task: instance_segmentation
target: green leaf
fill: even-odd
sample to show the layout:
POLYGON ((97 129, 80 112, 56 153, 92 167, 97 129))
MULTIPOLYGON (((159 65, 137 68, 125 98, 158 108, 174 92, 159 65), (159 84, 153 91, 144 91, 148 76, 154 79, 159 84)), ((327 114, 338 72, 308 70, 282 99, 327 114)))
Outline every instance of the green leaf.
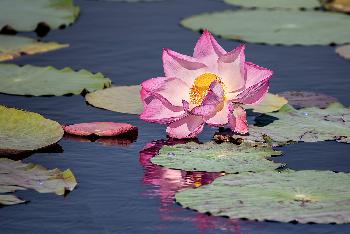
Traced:
POLYGON ((313 9, 321 6, 318 0, 292 0, 294 1, 288 0, 237 0, 224 0, 225 3, 234 5, 238 5, 244 7, 248 7, 269 8, 277 8, 298 9, 313 9))
POLYGON ((265 158, 278 155, 282 155, 280 151, 275 151, 270 147, 254 147, 244 144, 239 145, 228 143, 217 144, 213 142, 209 142, 204 144, 191 143, 175 145, 176 146, 163 146, 159 152, 159 154, 151 159, 151 162, 155 164, 174 169, 179 169, 187 171, 195 171, 218 172, 234 173, 251 171, 252 172, 258 172, 268 170, 274 170, 284 165, 277 163, 275 163, 265 158))
POLYGON ((257 174, 249 173, 234 175, 229 175, 218 178, 212 184, 194 189, 190 189, 180 192, 175 195, 176 201, 180 203, 183 207, 194 209, 202 213, 208 212, 216 216, 227 216, 233 219, 243 218, 261 221, 269 220, 283 222, 297 221, 301 223, 336 223, 341 224, 346 223, 350 223, 350 174, 342 173, 336 173, 328 171, 288 171, 280 173, 267 171, 257 174))
MULTIPOLYGON (((72 191, 77 184, 76 180, 72 172, 68 169, 62 172, 58 169, 48 170, 40 165, 34 164, 29 163, 29 164, 22 163, 21 161, 15 161, 8 159, 4 158, 0 158, 0 193, 9 192, 13 192, 17 190, 33 189, 40 193, 54 193, 58 195, 64 195, 68 191, 72 191)), ((20 200, 18 200, 14 197, 2 197, 5 195, 0 195, 0 204, 9 205, 24 202, 20 200)))
POLYGON ((350 32, 349 27, 350 21, 350 17, 346 15, 334 13, 317 11, 272 10, 261 9, 255 10, 243 10, 233 11, 229 10, 220 12, 205 13, 187 18, 180 22, 185 27, 197 31, 201 29, 207 29, 213 33, 226 39, 231 39, 259 43, 293 45, 299 44, 302 45, 327 45, 331 43, 343 43, 350 42, 350 32))
POLYGON ((36 113, 19 110, 13 108, 9 108, 0 105, 0 155, 5 155, 18 153, 35 150, 51 145, 59 141, 63 137, 64 132, 60 124, 54 121, 47 119, 36 113))
POLYGON ((350 59, 350 44, 345 45, 341 46, 340 46, 336 48, 336 53, 338 54, 346 59, 350 59))
POLYGON ((84 90, 91 92, 111 85, 111 80, 105 77, 100 73, 93 74, 86 70, 75 71, 70 68, 66 68, 59 70, 53 67, 41 67, 26 65, 22 67, 14 64, 0 64, 0 92, 8 94, 41 96, 42 95, 53 95, 58 96, 66 94, 81 94, 84 90))
POLYGON ((20 199, 13 195, 1 195, 0 193, 0 204, 3 205, 13 205, 23 203, 26 201, 20 199))
POLYGON ((57 29, 62 26, 67 26, 71 24, 75 21, 78 16, 79 12, 79 7, 74 5, 73 0, 2 0, 0 2, 0 29, 5 27, 9 27, 16 31, 34 31, 40 23, 44 23, 52 29, 57 29))
POLYGON ((33 55, 31 54, 41 53, 58 49, 68 47, 68 44, 61 44, 54 42, 40 42, 36 40, 26 37, 16 36, 0 35, 0 61, 10 60, 23 55, 24 54, 33 55))
POLYGON ((247 109, 251 109, 255 112, 262 113, 267 113, 277 111, 281 108, 288 103, 288 100, 285 98, 281 96, 269 93, 267 93, 263 99, 259 104, 255 105, 244 105, 244 108, 247 109))
POLYGON ((138 85, 133 86, 118 86, 109 88, 104 90, 100 90, 92 93, 87 94, 85 98, 88 103, 96 107, 105 109, 116 112, 132 114, 140 114, 143 110, 143 105, 141 101, 140 92, 141 87, 138 85))
POLYGON ((218 133, 213 137, 217 140, 222 141, 238 141, 243 140, 250 143, 268 143, 277 146, 299 141, 308 142, 316 142, 330 140, 337 140, 346 143, 345 139, 350 137, 350 109, 338 103, 333 103, 325 109, 321 109, 314 107, 296 110, 287 105, 277 112, 260 116, 255 119, 257 126, 249 126, 249 136, 235 135, 231 133, 218 133))

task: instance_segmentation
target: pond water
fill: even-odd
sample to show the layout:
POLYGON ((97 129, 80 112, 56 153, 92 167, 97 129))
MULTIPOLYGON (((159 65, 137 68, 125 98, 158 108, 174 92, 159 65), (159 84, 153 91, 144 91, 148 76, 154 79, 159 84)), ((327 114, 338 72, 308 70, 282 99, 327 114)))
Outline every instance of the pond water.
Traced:
MULTIPOLYGON (((188 173, 159 167, 149 163, 149 158, 156 153, 165 138, 165 126, 143 123, 137 116, 117 113, 95 108, 86 104, 82 96, 58 97, 25 97, 0 94, 0 103, 40 113, 63 124, 96 121, 106 121, 127 122, 139 127, 139 137, 135 142, 119 141, 107 141, 85 142, 77 138, 65 138, 58 143, 64 152, 37 153, 23 160, 27 162, 34 162, 50 168, 72 169, 79 183, 78 187, 64 198, 51 194, 42 194, 32 191, 20 191, 16 193, 31 202, 26 204, 0 208, 0 233, 66 233, 205 233, 350 233, 350 225, 317 225, 285 224, 274 222, 255 222, 214 217, 184 209, 173 201, 174 192, 185 187, 192 187, 212 182, 219 174, 188 173)), ((71 44, 70 48, 34 56, 25 56, 14 61, 16 64, 50 65, 60 68, 67 66, 77 69, 85 68, 94 72, 101 72, 110 77, 115 85, 133 85, 152 77, 162 75, 161 53, 163 46, 190 55, 199 33, 192 32, 179 26, 179 21, 184 17, 203 12, 233 8, 219 1, 211 0, 172 0, 150 3, 128 3, 80 0, 75 2, 81 6, 81 16, 74 25, 63 30, 52 31, 44 39, 71 44)), ((326 46, 274 46, 247 44, 247 60, 272 69, 276 72, 271 82, 271 91, 304 90, 320 92, 334 96, 346 105, 350 105, 350 62, 343 59, 334 53, 334 47, 326 46)), ((294 170, 308 169, 329 170, 350 172, 350 145, 332 142, 308 144, 304 143, 282 147, 284 155, 273 160, 286 163, 294 170)), ((210 139, 215 130, 206 128, 199 140, 205 141, 210 139)), ((218 40, 227 50, 237 46, 238 42, 218 40)))

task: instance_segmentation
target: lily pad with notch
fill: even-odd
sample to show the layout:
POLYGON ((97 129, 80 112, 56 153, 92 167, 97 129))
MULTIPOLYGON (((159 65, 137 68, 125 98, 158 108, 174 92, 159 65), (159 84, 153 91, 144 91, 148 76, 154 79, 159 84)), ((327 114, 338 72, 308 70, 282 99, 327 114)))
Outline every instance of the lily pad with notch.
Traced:
POLYGON ((252 147, 251 145, 243 144, 239 145, 228 143, 217 144, 214 142, 209 142, 201 144, 190 142, 190 143, 171 146, 164 146, 160 149, 159 154, 151 159, 152 163, 173 169, 179 169, 187 171, 223 172, 228 173, 238 173, 251 171, 252 172, 259 172, 269 170, 274 170, 284 166, 284 164, 275 163, 267 159, 268 157, 281 155, 281 151, 276 151, 267 146, 262 146, 252 147))

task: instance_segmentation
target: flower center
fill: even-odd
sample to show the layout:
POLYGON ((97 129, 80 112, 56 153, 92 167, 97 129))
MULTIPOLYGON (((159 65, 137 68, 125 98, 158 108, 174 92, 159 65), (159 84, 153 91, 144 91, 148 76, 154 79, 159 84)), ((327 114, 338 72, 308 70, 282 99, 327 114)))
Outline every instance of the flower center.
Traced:
POLYGON ((190 97, 190 102, 195 105, 200 105, 207 94, 211 83, 216 80, 217 81, 224 87, 224 84, 218 76, 212 73, 204 73, 196 78, 194 82, 194 83, 190 89, 189 93, 190 97))

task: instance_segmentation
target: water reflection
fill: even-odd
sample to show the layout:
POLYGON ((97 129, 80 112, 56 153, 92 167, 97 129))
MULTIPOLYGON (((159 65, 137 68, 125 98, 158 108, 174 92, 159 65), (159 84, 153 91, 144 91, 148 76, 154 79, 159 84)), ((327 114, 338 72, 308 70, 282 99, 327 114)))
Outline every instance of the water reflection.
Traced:
POLYGON ((64 134, 64 139, 78 142, 97 142, 103 145, 108 146, 127 146, 132 143, 136 141, 137 137, 137 134, 136 136, 116 137, 103 137, 89 136, 85 137, 72 135, 68 134, 64 134))
MULTIPOLYGON (((197 213, 192 216, 183 216, 183 209, 175 204, 174 200, 174 196, 176 192, 182 189, 191 187, 193 188, 212 183, 217 178, 223 175, 223 173, 192 172, 170 169, 152 164, 149 160, 157 154, 163 145, 170 145, 187 143, 185 141, 163 140, 158 140, 147 144, 140 152, 140 156, 139 160, 141 165, 145 168, 145 173, 143 179, 143 183, 147 185, 154 185, 143 195, 160 197, 161 205, 159 210, 162 221, 187 221, 195 224, 199 232, 207 232, 213 230, 220 230, 233 233, 241 233, 239 221, 220 217, 210 216, 206 214, 197 213)), ((161 229, 166 228, 166 225, 162 225, 161 229)))

